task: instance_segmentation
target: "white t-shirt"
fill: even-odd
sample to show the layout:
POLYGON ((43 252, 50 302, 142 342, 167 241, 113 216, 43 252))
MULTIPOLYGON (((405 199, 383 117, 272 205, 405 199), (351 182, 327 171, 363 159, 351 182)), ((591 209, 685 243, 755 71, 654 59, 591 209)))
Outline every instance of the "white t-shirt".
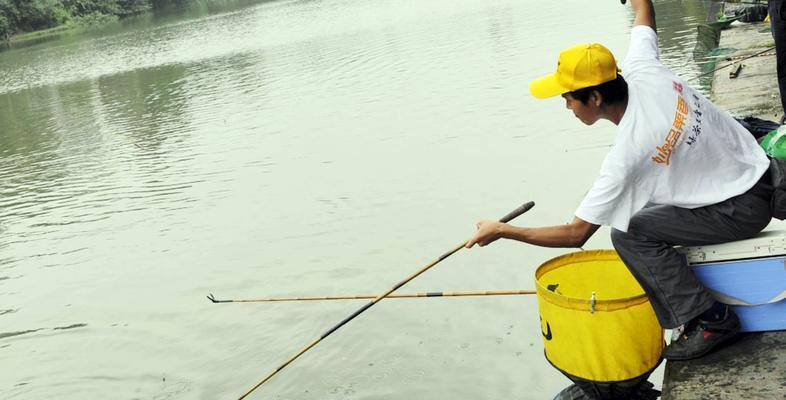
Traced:
POLYGON ((659 62, 657 34, 648 26, 639 25, 632 28, 629 52, 622 66, 622 74, 628 84, 629 96, 628 103, 612 148, 602 163, 600 175, 576 211, 576 217, 596 225, 608 225, 626 232, 631 216, 649 203, 674 206, 692 209, 717 203, 745 192, 755 184, 769 167, 768 159, 751 134, 727 113, 719 109, 659 62))

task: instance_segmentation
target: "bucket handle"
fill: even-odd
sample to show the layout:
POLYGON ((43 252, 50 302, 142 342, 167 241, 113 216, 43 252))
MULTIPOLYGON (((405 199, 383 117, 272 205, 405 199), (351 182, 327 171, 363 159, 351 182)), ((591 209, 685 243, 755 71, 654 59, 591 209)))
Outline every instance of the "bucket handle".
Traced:
POLYGON ((596 303, 596 292, 594 291, 593 290, 591 295, 590 302, 590 313, 594 315, 596 303))

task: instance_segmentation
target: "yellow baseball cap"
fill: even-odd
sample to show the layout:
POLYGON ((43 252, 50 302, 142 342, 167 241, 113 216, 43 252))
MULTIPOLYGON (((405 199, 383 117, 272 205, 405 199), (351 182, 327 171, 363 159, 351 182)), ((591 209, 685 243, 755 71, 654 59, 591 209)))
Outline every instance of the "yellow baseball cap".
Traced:
POLYGON ((610 81, 617 77, 618 69, 613 55, 605 46, 595 43, 586 43, 573 46, 560 52, 557 68, 555 72, 530 82, 530 91, 535 98, 547 98, 610 81))

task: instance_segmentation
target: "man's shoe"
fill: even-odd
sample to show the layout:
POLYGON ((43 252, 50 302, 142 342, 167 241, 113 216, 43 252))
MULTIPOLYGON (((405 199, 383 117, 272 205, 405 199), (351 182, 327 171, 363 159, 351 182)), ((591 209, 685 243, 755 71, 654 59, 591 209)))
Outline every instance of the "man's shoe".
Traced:
MULTIPOLYGON (((564 389, 555 396, 553 400, 586 400, 609 399, 642 400, 655 400, 662 395, 660 391, 655 389, 653 384, 645 379, 637 383, 635 387, 618 387, 615 389, 608 387, 600 393, 596 388, 594 394, 589 394, 582 389, 579 385, 575 383, 564 389)), ((602 386, 608 385, 603 383, 597 383, 602 386)), ((592 386, 588 381, 586 384, 592 386)))
POLYGON ((664 349, 663 358, 670 360, 687 360, 701 357, 719 345, 734 337, 740 331, 740 322, 737 316, 731 308, 726 305, 725 317, 719 321, 707 321, 697 318, 691 321, 685 325, 685 331, 681 334, 677 340, 673 341, 664 349))

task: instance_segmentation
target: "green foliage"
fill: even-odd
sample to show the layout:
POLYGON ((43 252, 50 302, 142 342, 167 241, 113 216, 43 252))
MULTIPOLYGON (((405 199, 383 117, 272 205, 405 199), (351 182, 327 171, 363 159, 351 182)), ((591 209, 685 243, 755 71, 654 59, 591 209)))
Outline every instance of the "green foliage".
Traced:
POLYGON ((204 6, 209 6, 210 2, 216 0, 0 0, 0 42, 8 41, 11 36, 17 34, 47 29, 67 24, 71 25, 78 24, 82 25, 97 24, 115 20, 127 16, 141 13, 150 10, 181 8, 190 4, 198 3, 204 6))
POLYGON ((122 14, 135 14, 143 12, 150 9, 152 3, 148 0, 117 0, 117 2, 122 11, 122 14))
POLYGON ((56 0, 14 0, 19 17, 17 23, 19 30, 29 31, 50 28, 56 26, 63 22, 61 19, 65 13, 58 9, 62 9, 62 4, 56 0))
POLYGON ((16 25, 19 17, 17 8, 15 3, 11 0, 0 0, 0 16, 6 20, 9 25, 9 29, 16 25))
POLYGON ((6 16, 2 14, 0 14, 0 41, 2 41, 7 40, 11 33, 10 30, 10 24, 6 16))
POLYGON ((151 5, 153 9, 165 9, 174 7, 178 7, 187 4, 192 0, 150 0, 151 5))
POLYGON ((18 33, 46 29, 71 22, 88 23, 93 22, 97 23, 143 12, 149 10, 156 3, 164 2, 168 3, 177 2, 186 0, 0 0, 0 41, 7 40, 9 36, 18 33))
POLYGON ((149 9, 150 5, 150 0, 61 0, 65 8, 74 16, 85 16, 95 14, 101 14, 123 16, 142 12, 149 9))
POLYGON ((92 26, 104 24, 115 21, 120 18, 116 15, 97 13, 93 13, 87 15, 74 17, 71 22, 74 25, 88 26, 92 26))
POLYGON ((121 11, 116 1, 114 0, 62 0, 64 7, 74 16, 84 16, 98 13, 103 14, 116 14, 121 11))

